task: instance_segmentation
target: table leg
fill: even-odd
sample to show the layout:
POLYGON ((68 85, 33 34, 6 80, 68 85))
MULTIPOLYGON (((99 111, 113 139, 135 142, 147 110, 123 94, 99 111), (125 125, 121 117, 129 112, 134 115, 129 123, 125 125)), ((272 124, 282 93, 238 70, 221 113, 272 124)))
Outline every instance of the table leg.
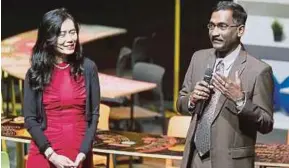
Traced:
POLYGON ((106 156, 107 157, 106 162, 106 168, 109 168, 110 166, 110 158, 111 160, 110 155, 108 152, 106 156))
POLYGON ((1 150, 7 152, 7 148, 6 141, 5 140, 1 140, 1 150))
POLYGON ((17 116, 16 105, 16 95, 15 90, 14 81, 11 77, 10 85, 11 83, 10 87, 11 85, 11 102, 12 110, 11 108, 12 114, 13 116, 17 116))
POLYGON ((132 131, 134 130, 134 101, 135 95, 131 95, 131 100, 130 109, 131 107, 130 114, 130 123, 129 130, 132 131))
POLYGON ((16 154, 17 166, 15 167, 20 168, 24 168, 24 164, 23 159, 24 161, 24 155, 23 144, 19 142, 17 142, 16 145, 16 154))
MULTIPOLYGON (((131 96, 131 102, 130 107, 131 105, 130 118, 130 125, 129 130, 132 131, 135 129, 134 126, 134 102, 135 96, 133 93, 131 96)), ((133 158, 131 155, 129 158, 129 168, 132 168, 133 162, 133 158)))
POLYGON ((110 168, 116 168, 117 164, 116 155, 112 154, 110 154, 110 159, 111 157, 110 162, 110 168))
POLYGON ((8 76, 7 81, 6 85, 7 83, 6 97, 6 110, 5 113, 6 111, 6 116, 9 116, 9 104, 10 98, 9 100, 10 90, 10 79, 8 76))
POLYGON ((106 153, 106 158, 107 156, 106 163, 106 168, 115 168, 117 163, 116 162, 116 155, 112 154, 106 153))
POLYGON ((133 166, 132 167, 133 163, 133 157, 131 155, 129 158, 129 168, 132 168, 133 166))

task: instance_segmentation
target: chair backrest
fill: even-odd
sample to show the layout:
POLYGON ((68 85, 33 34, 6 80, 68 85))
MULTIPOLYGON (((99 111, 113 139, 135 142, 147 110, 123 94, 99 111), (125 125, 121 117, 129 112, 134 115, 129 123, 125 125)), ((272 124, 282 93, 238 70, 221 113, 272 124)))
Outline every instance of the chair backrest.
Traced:
POLYGON ((153 38, 155 36, 150 37, 141 36, 137 37, 134 40, 132 47, 131 63, 132 67, 138 62, 152 62, 151 49, 153 38))
POLYGON ((184 138, 186 137, 190 124, 191 120, 191 116, 172 116, 169 121, 167 135, 170 136, 184 138))
POLYGON ((122 77, 123 75, 124 77, 124 72, 126 67, 127 67, 128 60, 130 60, 131 52, 132 52, 130 48, 126 47, 122 47, 119 54, 116 65, 116 76, 122 77))
MULTIPOLYGON (((186 137, 190 124, 191 120, 191 116, 174 116, 170 118, 168 126, 167 135, 170 136, 184 138, 186 137)), ((166 159, 165 167, 168 168, 176 168, 180 166, 175 167, 174 164, 173 160, 169 159, 166 159)))
POLYGON ((109 130, 109 118, 110 110, 111 110, 109 106, 102 104, 100 104, 99 112, 100 114, 99 118, 98 129, 103 130, 109 130))
MULTIPOLYGON (((159 110, 161 112, 165 111, 164 110, 164 99, 163 88, 162 83, 165 71, 166 70, 162 67, 158 65, 150 63, 139 62, 135 64, 133 68, 133 79, 141 81, 149 82, 158 84, 157 85, 157 87, 151 90, 151 92, 154 98, 156 104, 158 104, 159 110)), ((136 104, 140 103, 140 95, 144 93, 139 93, 134 97, 136 97, 135 100, 136 104)))
POLYGON ((131 49, 127 47, 122 47, 118 56, 117 62, 116 65, 116 75, 120 77, 124 76, 124 71, 128 66, 131 68, 138 62, 148 62, 152 63, 152 50, 153 40, 155 36, 155 33, 154 33, 149 37, 145 36, 141 36, 135 37, 132 45, 131 49), (127 64, 129 61, 130 59, 130 64, 131 65, 127 64))
POLYGON ((7 153, 8 152, 1 151, 1 168, 10 168, 10 164, 9 157, 7 153))

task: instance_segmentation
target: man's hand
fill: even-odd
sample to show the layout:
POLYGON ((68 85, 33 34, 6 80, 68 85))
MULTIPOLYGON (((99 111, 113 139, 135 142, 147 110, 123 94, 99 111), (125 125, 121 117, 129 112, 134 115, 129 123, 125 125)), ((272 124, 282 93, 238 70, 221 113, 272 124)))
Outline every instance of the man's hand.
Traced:
POLYGON ((57 153, 53 152, 51 156, 49 157, 49 161, 51 162, 58 168, 74 167, 74 162, 72 161, 68 158, 62 155, 58 155, 57 153))
POLYGON ((214 87, 210 85, 206 82, 204 81, 200 81, 198 82, 197 82, 195 86, 193 91, 190 96, 191 103, 195 104, 199 101, 201 100, 205 100, 209 99, 210 95, 210 89, 211 89, 214 87))
POLYGON ((238 71, 236 71, 235 76, 235 81, 230 80, 230 79, 219 74, 213 74, 213 86, 217 89, 224 95, 228 98, 236 102, 239 100, 244 98, 244 93, 242 92, 241 81, 239 76, 238 71))

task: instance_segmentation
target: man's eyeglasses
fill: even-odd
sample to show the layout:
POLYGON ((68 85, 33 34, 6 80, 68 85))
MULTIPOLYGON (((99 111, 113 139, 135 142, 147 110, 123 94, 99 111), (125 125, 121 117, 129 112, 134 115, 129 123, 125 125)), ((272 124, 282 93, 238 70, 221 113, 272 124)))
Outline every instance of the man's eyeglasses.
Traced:
POLYGON ((225 23, 219 23, 216 25, 213 23, 209 23, 207 26, 208 29, 210 30, 214 30, 217 25, 217 29, 218 28, 221 30, 226 30, 230 27, 237 27, 241 25, 229 25, 225 23))

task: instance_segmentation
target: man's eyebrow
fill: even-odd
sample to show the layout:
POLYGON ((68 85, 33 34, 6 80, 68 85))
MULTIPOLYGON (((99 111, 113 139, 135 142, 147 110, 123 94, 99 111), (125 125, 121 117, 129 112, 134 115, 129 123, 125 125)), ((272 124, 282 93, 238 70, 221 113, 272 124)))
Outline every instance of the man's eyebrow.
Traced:
POLYGON ((220 23, 216 23, 219 24, 229 24, 225 22, 218 22, 220 23))
POLYGON ((229 24, 225 22, 219 22, 215 23, 211 21, 208 23, 217 24, 229 24))

